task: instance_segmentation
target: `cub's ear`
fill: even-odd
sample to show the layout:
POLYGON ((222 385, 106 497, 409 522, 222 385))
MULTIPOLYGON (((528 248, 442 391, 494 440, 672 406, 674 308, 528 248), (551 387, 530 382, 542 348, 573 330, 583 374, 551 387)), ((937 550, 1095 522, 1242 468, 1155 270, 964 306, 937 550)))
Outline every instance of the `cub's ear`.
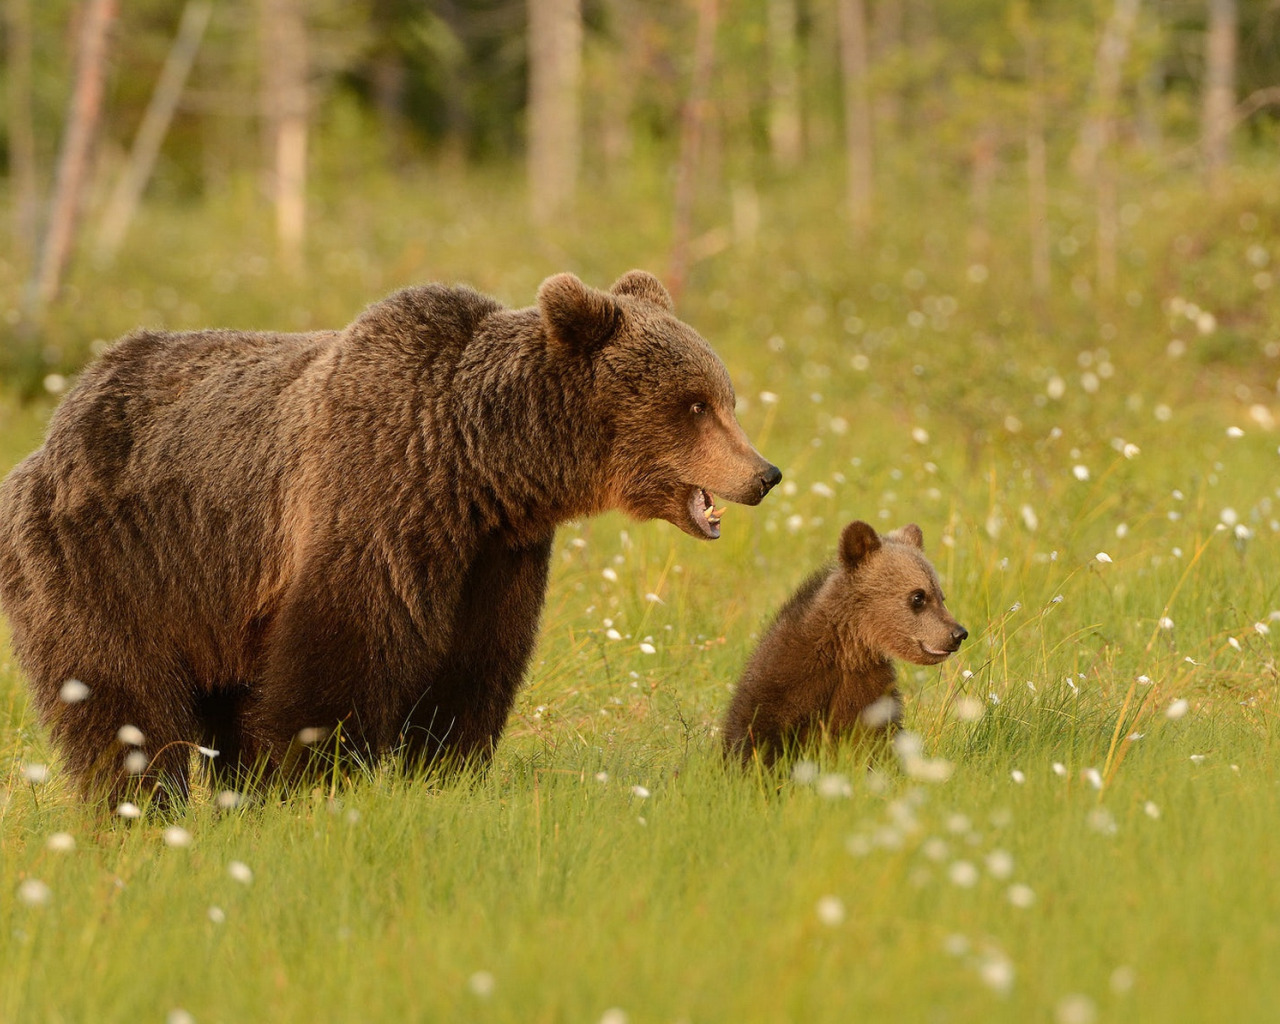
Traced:
POLYGON ((888 534, 888 538, 902 543, 909 544, 918 548, 923 548, 923 539, 922 532, 919 526, 915 524, 908 524, 888 534))
POLYGON ((869 555, 880 548, 881 540, 874 528, 864 521, 853 521, 846 526, 841 534, 839 550, 841 561, 846 568, 852 569, 869 555))
POLYGON ((537 302, 542 319, 550 335, 567 346, 584 351, 593 351, 604 345, 614 334, 621 322, 621 310, 611 295, 589 287, 571 273, 562 273, 548 278, 541 283, 537 295, 537 302))
POLYGON ((652 303, 670 312, 674 310, 673 299, 657 277, 643 270, 634 269, 622 275, 609 289, 612 294, 632 297, 652 303))

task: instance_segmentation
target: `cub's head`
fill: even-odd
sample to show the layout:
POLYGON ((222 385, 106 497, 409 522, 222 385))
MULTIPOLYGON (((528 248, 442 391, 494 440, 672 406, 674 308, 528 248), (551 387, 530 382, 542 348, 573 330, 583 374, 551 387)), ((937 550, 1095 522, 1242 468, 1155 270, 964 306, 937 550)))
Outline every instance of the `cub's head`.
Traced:
POLYGON ((607 506, 619 508, 639 519, 661 518, 702 540, 719 538, 721 509, 714 507, 717 498, 755 506, 781 478, 781 472, 753 448, 736 419, 734 392, 724 365, 697 332, 674 316, 671 297, 656 277, 636 269, 623 275, 607 292, 589 288, 571 274, 559 274, 544 281, 538 292, 538 308, 551 343, 559 343, 590 364, 595 421, 610 434, 608 465, 602 466, 607 506))
POLYGON ((842 597, 848 602, 851 622, 862 644, 908 662, 926 665, 939 663, 957 650, 969 634, 948 612, 936 573, 922 552, 923 540, 920 528, 912 523, 882 537, 866 522, 852 521, 842 532, 839 549, 842 597))

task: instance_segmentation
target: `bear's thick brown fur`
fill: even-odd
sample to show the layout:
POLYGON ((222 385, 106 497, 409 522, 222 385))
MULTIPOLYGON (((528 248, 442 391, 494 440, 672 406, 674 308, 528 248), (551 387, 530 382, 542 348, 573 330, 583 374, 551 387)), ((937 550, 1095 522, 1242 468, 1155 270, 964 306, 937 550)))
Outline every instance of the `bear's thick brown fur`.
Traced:
POLYGON ((800 750, 820 737, 837 737, 861 730, 873 732, 898 723, 902 706, 891 657, 926 665, 939 663, 957 650, 968 634, 947 611, 935 571, 922 552, 922 532, 914 523, 881 537, 867 522, 853 521, 842 532, 837 561, 813 573, 781 609, 756 648, 735 691, 723 725, 726 756, 750 764, 754 757, 771 766, 783 752, 800 750))
POLYGON ((290 779, 310 739, 368 761, 395 751, 408 763, 486 761, 502 730, 534 643, 556 524, 611 509, 671 522, 697 538, 719 536, 713 494, 747 505, 759 502, 781 474, 753 449, 736 421, 730 377, 704 339, 672 314, 671 299, 656 277, 632 270, 603 293, 564 273, 543 281, 534 307, 512 310, 466 287, 414 286, 378 302, 343 330, 302 334, 140 331, 121 340, 89 368, 53 416, 45 443, 0 484, 0 597, 38 709, 85 794, 186 793, 193 745, 215 747, 214 782, 239 787, 256 772, 290 779), (87 684, 88 698, 67 702, 67 679, 87 684), (128 756, 140 729, 142 758, 128 756))

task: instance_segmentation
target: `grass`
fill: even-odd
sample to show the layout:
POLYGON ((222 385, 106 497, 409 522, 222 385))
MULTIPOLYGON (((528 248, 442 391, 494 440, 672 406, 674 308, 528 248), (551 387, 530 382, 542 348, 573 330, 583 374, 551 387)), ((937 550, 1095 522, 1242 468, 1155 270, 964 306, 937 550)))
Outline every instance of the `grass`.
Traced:
MULTIPOLYGON (((26 702, 17 666, 0 658, 0 1021, 252 1020, 692 1021, 898 1019, 909 1021, 1269 1020, 1280 997, 1280 879, 1271 847, 1280 809, 1276 679, 1277 434, 1268 426, 1280 356, 1273 296, 1254 277, 1262 248, 1275 262, 1280 211, 1267 177, 1244 169, 1227 197, 1210 202, 1180 180, 1134 182, 1116 303, 1089 294, 1088 209, 1064 186, 1055 208, 1055 269, 1055 291, 1037 316, 1027 285, 1012 186, 979 273, 955 194, 890 196, 894 218, 860 244, 831 215, 839 179, 761 193, 762 229, 699 263, 680 308, 723 354, 738 387, 743 425, 787 479, 758 509, 730 509, 721 542, 700 545, 667 526, 605 517, 560 531, 538 653, 492 771, 480 778, 407 782, 384 768, 282 803, 221 812, 203 790, 173 822, 105 823, 77 805, 26 702), (902 668, 909 728, 954 771, 942 783, 915 782, 891 766, 869 774, 849 750, 781 782, 723 770, 714 727, 760 627, 857 516, 886 529, 916 521, 970 642, 940 669, 902 668), (34 785, 23 772, 45 763, 51 776, 34 785), (50 849, 55 833, 73 836, 74 850, 50 849), (1207 332, 1184 305, 1215 315, 1207 332), (190 844, 165 843, 176 824, 190 844)), ((527 233, 517 190, 497 171, 461 178, 369 182, 359 198, 321 197, 309 277, 294 282, 274 271, 262 211, 238 194, 196 209, 150 208, 116 268, 78 268, 69 303, 52 314, 35 376, 73 371, 93 342, 141 324, 332 327, 393 287, 432 277, 464 281, 524 305, 544 275, 567 267, 602 285, 632 264, 663 268, 666 231, 659 184, 640 180, 584 198, 583 228, 527 233)), ((0 466, 37 446, 51 402, 0 401, 0 466)), ((15 302, 18 268, 0 265, 0 304, 15 302)))

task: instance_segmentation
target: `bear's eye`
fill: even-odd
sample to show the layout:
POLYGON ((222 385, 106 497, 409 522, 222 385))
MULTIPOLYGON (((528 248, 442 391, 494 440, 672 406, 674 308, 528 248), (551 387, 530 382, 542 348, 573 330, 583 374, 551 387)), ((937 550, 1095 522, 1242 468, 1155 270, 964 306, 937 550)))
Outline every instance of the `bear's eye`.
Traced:
POLYGON ((695 401, 690 407, 691 414, 695 416, 702 416, 707 410, 707 406, 705 402, 699 401, 695 401))
POLYGON ((927 602, 927 594, 922 590, 917 590, 911 593, 909 600, 913 611, 919 611, 923 609, 927 602))

